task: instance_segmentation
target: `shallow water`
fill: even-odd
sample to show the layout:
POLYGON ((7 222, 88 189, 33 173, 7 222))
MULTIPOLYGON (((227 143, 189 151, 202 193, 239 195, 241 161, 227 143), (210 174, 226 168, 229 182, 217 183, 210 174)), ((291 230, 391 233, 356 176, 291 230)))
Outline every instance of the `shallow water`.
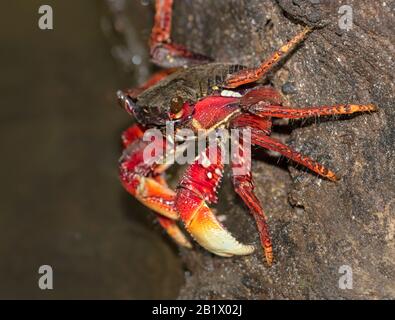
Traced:
POLYGON ((130 119, 116 104, 115 93, 117 89, 126 85, 127 75, 122 75, 111 54, 110 45, 101 32, 102 14, 99 1, 45 1, 54 9, 54 30, 39 30, 38 25, 38 8, 43 1, 19 1, 9 1, 2 11, 0 34, 1 44, 1 113, 0 139, 2 147, 1 160, 2 174, 0 212, 0 298, 175 298, 182 282, 182 271, 176 252, 162 234, 159 226, 153 226, 148 211, 122 191, 117 176, 117 160, 120 152, 119 133, 130 123, 130 119), (40 290, 37 284, 39 279, 38 268, 42 265, 50 265, 53 269, 53 290, 40 290))

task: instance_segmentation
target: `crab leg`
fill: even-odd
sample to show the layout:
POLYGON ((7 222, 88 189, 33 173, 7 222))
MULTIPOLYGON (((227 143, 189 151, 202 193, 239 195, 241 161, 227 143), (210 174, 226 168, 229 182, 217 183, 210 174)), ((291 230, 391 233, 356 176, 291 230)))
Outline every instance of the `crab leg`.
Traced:
MULTIPOLYGON (((272 243, 270 239, 269 228, 266 222, 267 219, 261 205, 259 200, 256 196, 254 190, 254 184, 251 173, 251 155, 246 153, 247 148, 251 148, 251 145, 245 145, 246 142, 240 137, 239 141, 233 141, 237 143, 237 148, 231 159, 232 175, 232 181, 236 192, 243 200, 252 214, 258 227, 259 235, 266 259, 269 266, 273 264, 273 252, 272 243), (244 171, 239 171, 240 167, 243 167, 244 171)), ((268 118, 258 117, 251 114, 242 114, 232 120, 231 127, 234 128, 241 128, 239 129, 254 128, 263 135, 270 134, 271 122, 268 118)))
POLYGON ((249 91, 244 95, 240 99, 240 103, 241 107, 247 111, 250 111, 250 107, 256 105, 262 104, 269 105, 282 105, 282 99, 280 94, 274 87, 270 86, 264 86, 262 87, 258 87, 253 89, 249 91))
POLYGON ((174 206, 175 192, 169 188, 162 175, 165 166, 148 166, 144 163, 142 154, 146 143, 141 140, 143 133, 142 127, 135 125, 126 130, 122 136, 123 143, 125 147, 124 153, 120 161, 120 179, 125 189, 138 200, 143 204, 153 210, 157 215, 158 221, 165 230, 176 242, 182 246, 190 248, 191 244, 184 235, 175 222, 179 218, 174 206))
POLYGON ((376 106, 372 104, 365 105, 343 104, 342 105, 326 106, 309 107, 301 108, 290 108, 277 105, 260 105, 259 103, 248 109, 249 111, 259 115, 266 116, 291 119, 306 118, 316 116, 340 115, 351 114, 357 112, 372 112, 378 110, 376 106))
MULTIPOLYGON (((261 242, 266 260, 269 266, 272 265, 273 259, 272 243, 270 238, 269 229, 266 221, 267 219, 264 213, 259 200, 254 193, 254 186, 251 171, 251 159, 249 156, 245 156, 245 147, 240 141, 237 145, 239 151, 233 156, 231 164, 232 170, 232 181, 234 186, 235 192, 239 195, 250 210, 256 222, 260 237, 261 242), (241 164, 246 167, 246 172, 240 175, 237 170, 241 164)), ((233 123, 233 127, 237 127, 241 122, 233 123)), ((245 122, 248 118, 243 117, 245 122)), ((265 130, 266 126, 264 126, 265 130)))
POLYGON ((121 136, 122 143, 124 147, 125 148, 132 143, 137 140, 143 137, 144 131, 144 130, 140 125, 136 124, 134 124, 123 132, 121 136))
POLYGON ((305 166, 309 169, 330 180, 335 181, 339 178, 331 171, 307 156, 304 156, 287 146, 276 140, 268 136, 270 133, 270 117, 287 118, 304 118, 316 116, 321 116, 347 114, 358 112, 377 111, 377 107, 373 104, 365 105, 356 105, 350 104, 346 105, 324 106, 301 108, 293 108, 283 107, 279 96, 274 89, 268 87, 264 87, 252 90, 241 98, 240 103, 243 108, 255 115, 242 115, 233 120, 234 125, 243 125, 252 129, 252 143, 267 149, 278 152, 283 155, 296 162, 305 166), (277 105, 271 105, 271 103, 277 103, 277 105))
POLYGON ((156 0, 156 7, 155 20, 150 39, 150 51, 153 62, 163 67, 168 68, 179 67, 190 64, 204 63, 210 61, 210 59, 202 55, 191 52, 181 45, 172 43, 171 38, 172 12, 173 0, 156 0))
POLYGON ((170 42, 171 31, 172 19, 172 12, 173 0, 155 0, 155 12, 154 25, 151 34, 151 43, 155 43, 157 42, 161 43, 170 42))
POLYGON ((217 219, 206 203, 212 203, 217 201, 216 191, 223 174, 223 164, 220 146, 209 146, 195 161, 186 171, 177 189, 176 206, 178 212, 185 225, 186 228, 197 242, 206 249, 215 254, 226 257, 234 255, 246 255, 254 252, 254 247, 250 245, 245 245, 238 242, 224 227, 217 219), (213 154, 217 154, 214 162, 213 158, 213 154))
POLYGON ((257 81, 270 71, 275 64, 277 63, 291 51, 300 43, 301 43, 312 30, 311 28, 305 27, 302 32, 298 34, 273 54, 266 60, 261 63, 257 68, 244 69, 236 73, 231 75, 226 79, 224 87, 227 88, 236 88, 242 85, 257 81))
POLYGON ((282 106, 282 100, 280 95, 277 90, 269 86, 261 87, 248 91, 240 100, 240 105, 247 111, 255 114, 261 116, 293 119, 313 117, 314 116, 323 116, 336 115, 351 114, 357 112, 371 112, 379 110, 375 105, 371 104, 364 105, 346 104, 342 104, 330 106, 315 106, 300 108, 282 106))
POLYGON ((192 248, 192 245, 182 232, 175 221, 171 219, 167 218, 163 216, 157 215, 157 218, 159 223, 169 236, 178 244, 186 248, 192 248))
POLYGON ((303 155, 277 140, 269 136, 270 132, 270 122, 269 118, 265 116, 261 117, 256 115, 248 114, 242 114, 234 119, 232 122, 232 127, 246 127, 251 129, 251 143, 276 152, 302 165, 324 177, 328 178, 330 180, 335 181, 339 179, 333 172, 309 157, 303 155))
POLYGON ((301 154, 294 150, 288 146, 275 139, 263 134, 255 129, 252 128, 251 133, 251 140, 252 144, 261 146, 261 147, 277 152, 286 157, 304 166, 322 176, 332 181, 336 181, 339 180, 335 173, 325 167, 309 157, 301 154))

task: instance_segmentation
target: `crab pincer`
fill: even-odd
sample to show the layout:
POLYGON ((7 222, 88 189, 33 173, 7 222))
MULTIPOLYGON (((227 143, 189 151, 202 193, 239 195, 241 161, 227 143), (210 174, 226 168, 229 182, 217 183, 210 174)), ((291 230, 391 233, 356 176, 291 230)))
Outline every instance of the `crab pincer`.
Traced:
MULTIPOLYGON (((124 188, 139 201, 146 206, 156 212, 158 222, 175 242, 184 247, 191 248, 191 244, 177 225, 176 221, 178 217, 174 204, 176 193, 169 188, 161 173, 162 168, 155 164, 147 164, 143 155, 147 142, 142 140, 143 133, 142 129, 138 125, 134 125, 126 130, 122 136, 122 140, 125 148, 122 156, 120 160, 120 179, 124 188)), ((158 141, 159 145, 163 142, 158 141)))
POLYGON ((235 255, 246 255, 251 254, 254 250, 253 245, 246 245, 238 242, 218 220, 211 209, 209 208, 208 203, 217 203, 217 190, 223 174, 223 163, 221 153, 221 148, 218 146, 209 146, 194 162, 186 171, 177 189, 177 195, 175 205, 182 221, 183 221, 187 230, 198 243, 209 251, 220 256, 229 257, 235 255))

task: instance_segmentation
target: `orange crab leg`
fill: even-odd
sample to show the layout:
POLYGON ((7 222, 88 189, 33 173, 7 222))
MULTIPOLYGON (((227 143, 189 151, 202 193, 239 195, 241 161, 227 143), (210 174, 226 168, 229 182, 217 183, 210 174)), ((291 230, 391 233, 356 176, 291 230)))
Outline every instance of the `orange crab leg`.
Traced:
POLYGON ((179 67, 190 64, 203 63, 212 60, 202 55, 190 51, 181 45, 172 43, 171 38, 172 12, 173 0, 156 0, 156 7, 155 20, 150 39, 150 51, 153 62, 163 67, 168 68, 179 67))
POLYGON ((373 112, 379 110, 376 106, 372 104, 364 105, 344 104, 331 106, 318 106, 314 107, 294 108, 290 108, 281 106, 273 105, 260 105, 259 103, 248 109, 248 110, 256 114, 264 116, 293 119, 304 118, 316 116, 322 116, 350 114, 358 112, 373 112))
POLYGON ((250 90, 240 100, 240 105, 247 111, 260 116, 269 117, 286 118, 290 119, 305 118, 316 116, 343 115, 359 112, 371 112, 379 110, 375 105, 371 104, 364 105, 348 104, 343 104, 328 106, 315 106, 299 108, 283 106, 281 97, 277 90, 269 86, 265 86, 250 90))
POLYGON ((311 28, 307 27, 303 29, 303 31, 298 34, 273 54, 268 59, 264 61, 256 68, 244 69, 236 73, 231 75, 226 79, 224 87, 227 88, 236 88, 242 85, 254 82, 260 79, 272 69, 274 65, 278 63, 286 54, 290 52, 300 43, 301 43, 312 30, 311 28))
POLYGON ((202 246, 211 252, 218 255, 227 257, 235 255, 246 255, 252 253, 255 247, 242 244, 235 239, 216 218, 212 210, 208 207, 207 203, 216 202, 216 191, 223 174, 223 167, 221 151, 218 146, 209 146, 195 161, 186 171, 177 189, 176 207, 184 223, 186 228, 197 242, 202 246), (211 159, 212 153, 216 153, 216 160, 211 159))
POLYGON ((316 116, 322 116, 348 114, 359 112, 378 111, 377 107, 373 104, 361 105, 348 104, 331 106, 324 106, 301 108, 291 108, 282 106, 280 97, 275 90, 267 87, 264 87, 252 90, 242 97, 240 102, 242 107, 256 115, 242 115, 233 120, 234 125, 248 127, 252 128, 252 143, 262 147, 279 153, 317 173, 322 176, 334 181, 338 180, 338 177, 331 171, 312 159, 299 153, 278 141, 268 136, 270 133, 270 117, 287 118, 304 118, 316 116), (280 105, 269 105, 275 101, 280 105))
POLYGON ((157 218, 159 223, 170 237, 178 244, 184 247, 188 248, 192 248, 192 245, 182 232, 174 220, 158 215, 157 218))
POLYGON ((269 136, 270 132, 270 126, 271 122, 269 117, 265 116, 260 116, 249 114, 242 114, 234 119, 232 122, 232 127, 239 127, 250 128, 251 132, 251 143, 276 152, 302 165, 324 177, 328 178, 330 180, 335 181, 339 179, 333 172, 309 157, 303 155, 277 140, 269 136))
POLYGON ((301 154, 284 144, 277 140, 266 135, 262 135, 262 133, 253 129, 251 131, 251 140, 252 144, 261 146, 261 147, 277 152, 286 157, 304 166, 322 176, 332 181, 336 181, 339 180, 335 173, 325 167, 309 157, 301 154))

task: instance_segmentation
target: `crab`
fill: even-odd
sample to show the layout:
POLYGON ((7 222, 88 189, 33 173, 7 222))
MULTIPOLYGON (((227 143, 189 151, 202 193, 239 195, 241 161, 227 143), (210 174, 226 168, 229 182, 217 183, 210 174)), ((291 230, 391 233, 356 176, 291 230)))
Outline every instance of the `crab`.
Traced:
MULTIPOLYGON (((136 119, 137 123, 128 128, 122 135, 124 150, 119 163, 121 182, 125 190, 146 206, 154 211, 160 224, 173 239, 181 246, 191 248, 191 243, 180 228, 177 222, 181 219, 185 228, 196 242, 209 251, 217 255, 226 257, 251 254, 254 250, 254 246, 241 243, 231 234, 217 218, 215 212, 209 205, 218 202, 217 192, 224 170, 224 159, 220 156, 206 164, 202 164, 202 158, 209 158, 210 154, 218 151, 220 145, 211 145, 201 152, 185 171, 175 190, 169 187, 165 179, 165 173, 171 164, 163 163, 160 156, 149 162, 143 160, 144 151, 150 142, 143 138, 146 131, 152 127, 163 131, 167 123, 173 123, 177 131, 186 128, 208 134, 217 128, 234 129, 249 128, 252 144, 278 153, 307 168, 311 171, 331 181, 339 180, 335 173, 309 157, 301 154, 281 142, 270 136, 273 118, 299 119, 310 117, 350 114, 357 112, 370 112, 378 110, 375 105, 340 104, 332 106, 294 107, 284 106, 280 93, 273 86, 257 84, 280 61, 306 39, 312 28, 306 27, 256 67, 248 67, 226 63, 213 62, 209 57, 189 51, 184 46, 171 42, 171 28, 173 0, 156 0, 156 14, 149 45, 152 59, 154 63, 166 69, 157 73, 143 85, 137 88, 117 91, 118 99, 122 107, 136 119)), ((231 177, 235 191, 245 203, 256 222, 265 259, 269 267, 273 262, 273 251, 266 216, 260 202, 255 193, 251 170, 251 162, 246 156, 245 146, 240 142, 236 154, 230 161, 231 177), (240 163, 246 164, 247 170, 242 174, 235 174, 240 163)), ((178 154, 183 151, 183 147, 176 142, 172 152, 178 154)), ((162 146, 169 143, 165 136, 162 141, 158 141, 162 146)))

